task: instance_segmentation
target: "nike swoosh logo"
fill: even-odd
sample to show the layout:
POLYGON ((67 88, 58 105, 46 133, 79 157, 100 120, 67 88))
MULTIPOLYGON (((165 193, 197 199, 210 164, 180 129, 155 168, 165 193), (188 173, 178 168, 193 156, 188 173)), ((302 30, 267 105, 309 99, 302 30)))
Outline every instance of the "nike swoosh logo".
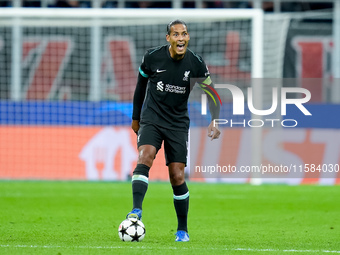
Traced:
POLYGON ((156 72, 159 73, 167 71, 165 70, 161 70, 157 69, 156 72))

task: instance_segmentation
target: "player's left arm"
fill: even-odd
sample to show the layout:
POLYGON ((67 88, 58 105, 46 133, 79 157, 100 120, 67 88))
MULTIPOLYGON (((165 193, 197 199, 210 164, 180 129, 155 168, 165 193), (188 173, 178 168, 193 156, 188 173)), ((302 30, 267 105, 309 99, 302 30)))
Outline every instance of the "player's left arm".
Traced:
POLYGON ((211 116, 211 122, 208 127, 208 136, 212 139, 210 140, 218 139, 221 133, 219 129, 218 124, 213 120, 218 119, 219 119, 220 110, 220 106, 221 100, 218 94, 214 88, 214 85, 211 79, 209 70, 203 59, 199 56, 199 60, 197 77, 205 77, 202 79, 198 79, 200 80, 199 84, 202 90, 207 94, 209 109, 211 116))
POLYGON ((219 129, 218 124, 213 120, 218 119, 219 119, 220 109, 220 100, 217 93, 214 89, 214 85, 211 80, 210 76, 211 75, 207 76, 203 83, 213 89, 213 93, 211 93, 207 96, 208 100, 209 109, 211 116, 211 122, 208 127, 208 136, 211 137, 211 140, 216 139, 218 139, 221 133, 219 129))

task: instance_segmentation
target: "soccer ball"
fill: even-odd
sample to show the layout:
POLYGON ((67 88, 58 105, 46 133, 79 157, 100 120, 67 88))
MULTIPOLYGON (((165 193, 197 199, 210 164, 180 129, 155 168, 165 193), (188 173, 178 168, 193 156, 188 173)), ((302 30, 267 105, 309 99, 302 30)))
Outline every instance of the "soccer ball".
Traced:
POLYGON ((118 230, 118 234, 120 238, 122 241, 133 242, 135 241, 138 242, 143 240, 145 236, 145 227, 143 223, 139 220, 135 218, 128 218, 130 219, 125 219, 119 226, 118 230))

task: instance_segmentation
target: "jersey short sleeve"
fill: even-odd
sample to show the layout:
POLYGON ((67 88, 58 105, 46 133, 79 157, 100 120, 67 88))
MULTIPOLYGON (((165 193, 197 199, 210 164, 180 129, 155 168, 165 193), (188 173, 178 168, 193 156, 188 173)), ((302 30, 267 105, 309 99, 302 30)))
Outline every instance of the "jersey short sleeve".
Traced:
POLYGON ((139 68, 139 73, 145 78, 149 78, 150 74, 151 74, 150 67, 148 64, 149 53, 147 51, 143 57, 142 62, 142 63, 139 68))
POLYGON ((203 77, 207 77, 210 76, 210 73, 207 66, 204 62, 203 60, 202 75, 203 73, 204 71, 204 73, 203 77))
POLYGON ((199 69, 199 77, 206 77, 210 76, 210 73, 207 66, 203 60, 202 61, 202 62, 199 69))
POLYGON ((196 68, 195 78, 201 78, 210 76, 210 73, 206 64, 202 58, 202 57, 198 55, 193 52, 192 53, 196 62, 195 66, 196 68))

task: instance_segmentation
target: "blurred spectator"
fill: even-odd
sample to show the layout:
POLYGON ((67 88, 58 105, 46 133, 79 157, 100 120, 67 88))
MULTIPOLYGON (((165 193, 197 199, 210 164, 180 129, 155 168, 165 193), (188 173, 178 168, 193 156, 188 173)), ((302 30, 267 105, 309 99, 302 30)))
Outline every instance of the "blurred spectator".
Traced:
POLYGON ((281 11, 284 12, 301 12, 302 10, 302 5, 299 3, 293 2, 289 2, 291 3, 281 3, 281 11))
POLYGON ((224 8, 225 6, 224 7, 224 2, 222 1, 206 1, 208 2, 203 2, 203 8, 224 8))
POLYGON ((151 8, 153 3, 152 2, 144 1, 139 1, 135 2, 126 2, 126 7, 129 8, 151 8))
POLYGON ((231 7, 229 8, 250 8, 250 6, 249 2, 245 1, 241 1, 239 2, 234 2, 230 3, 231 7))
POLYGON ((79 3, 78 1, 68 0, 56 0, 54 4, 50 7, 63 8, 68 8, 79 7, 79 3))
POLYGON ((83 8, 91 8, 91 1, 79 1, 78 7, 83 8))
POLYGON ((118 4, 118 2, 116 1, 103 1, 102 6, 102 8, 117 8, 118 4))
POLYGON ((12 6, 11 1, 0 1, 0 7, 11 7, 12 6))
POLYGON ((262 9, 266 12, 273 12, 274 8, 274 3, 272 2, 262 2, 262 9))
POLYGON ((302 3, 303 7, 302 5, 302 11, 314 10, 329 9, 333 8, 333 3, 325 3, 319 2, 321 3, 302 3))
MULTIPOLYGON (((282 12, 296 12, 307 11, 324 9, 333 8, 333 4, 331 3, 322 3, 320 0, 320 3, 297 2, 281 2, 280 8, 282 12)), ((262 9, 266 12, 273 12, 274 10, 274 5, 273 1, 263 1, 262 4, 262 9)), ((253 1, 249 1, 248 3, 250 7, 253 7, 253 1)))
MULTIPOLYGON (((229 1, 219 0, 221 1, 204 1, 203 4, 203 8, 251 8, 250 4, 246 1, 231 2, 229 1)), ((183 3, 183 8, 196 8, 195 1, 186 1, 184 2, 183 3)))
MULTIPOLYGON (((321 0, 318 2, 303 2, 299 1, 293 2, 281 2, 280 7, 281 12, 296 12, 316 10, 327 9, 333 8, 333 3, 326 3, 321 0)), ((229 1, 225 0, 213 1, 203 1, 203 8, 252 8, 254 4, 254 1, 229 1)), ((128 0, 125 0, 125 8, 172 8, 172 1, 136 1, 132 2, 128 0)), ((48 0, 53 3, 48 5, 49 7, 64 8, 72 8, 76 7, 81 8, 92 8, 92 0, 48 0)), ((42 7, 42 0, 21 0, 21 7, 42 7)), ((118 4, 118 0, 101 0, 101 8, 117 8, 118 4)), ((274 12, 274 1, 266 1, 262 0, 262 7, 265 12, 274 12)), ((183 1, 182 4, 183 8, 197 8, 196 3, 193 1, 183 1)), ((0 7, 13 7, 13 0, 0 0, 0 7)))
POLYGON ((25 0, 27 1, 22 1, 22 7, 41 7, 41 1, 39 0, 25 0))
MULTIPOLYGON (((41 7, 41 0, 24 0, 20 2, 21 6, 22 7, 41 7)), ((0 7, 13 7, 13 1, 8 1, 0 0, 0 7)))
POLYGON ((183 8, 195 8, 195 2, 193 1, 188 1, 190 2, 186 1, 182 3, 183 8))
MULTIPOLYGON (((227 4, 223 1, 204 1, 202 5, 203 8, 229 8, 225 5, 227 4)), ((195 2, 196 1, 186 1, 182 3, 183 8, 196 8, 197 6, 195 2)))
POLYGON ((67 0, 54 0, 56 1, 52 4, 48 6, 50 7, 61 8, 73 8, 77 7, 82 8, 90 8, 91 6, 91 1, 85 1, 67 0))
MULTIPOLYGON (((272 12, 274 8, 274 3, 271 1, 268 2, 264 1, 262 3, 262 9, 266 12, 272 12)), ((249 2, 250 6, 253 7, 255 6, 253 5, 255 5, 253 1, 249 2)))
POLYGON ((171 2, 167 2, 147 1, 140 1, 136 2, 126 2, 126 7, 129 8, 171 8, 171 2))

